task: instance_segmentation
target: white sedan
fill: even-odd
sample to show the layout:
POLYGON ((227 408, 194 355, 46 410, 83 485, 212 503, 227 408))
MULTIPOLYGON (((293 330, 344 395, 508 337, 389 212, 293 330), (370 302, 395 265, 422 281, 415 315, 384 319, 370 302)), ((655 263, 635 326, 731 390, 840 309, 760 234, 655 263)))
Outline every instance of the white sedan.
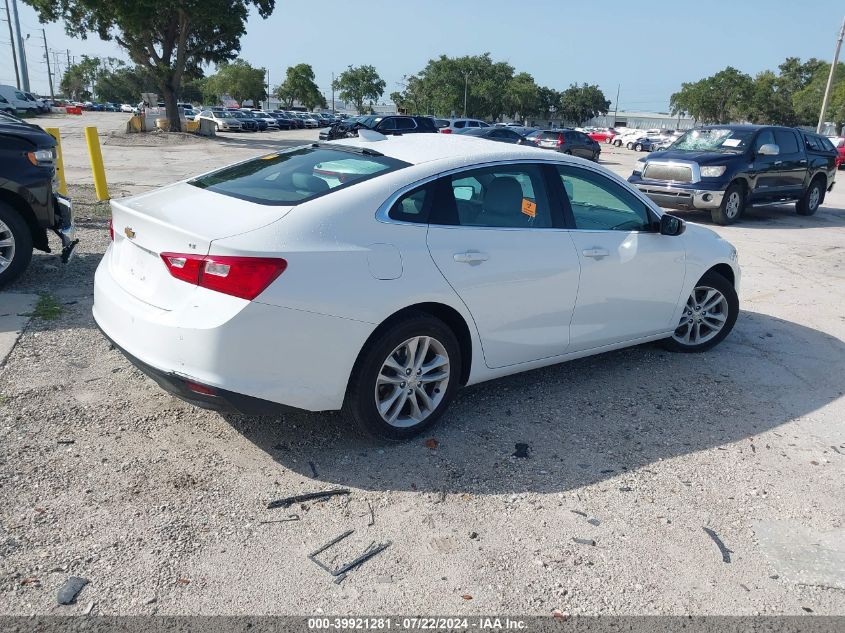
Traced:
POLYGON ((370 434, 398 440, 423 431, 443 414, 458 389, 465 385, 657 339, 675 351, 706 351, 727 336, 737 319, 740 272, 734 247, 709 230, 666 214, 625 181, 594 163, 529 147, 501 144, 462 135, 421 134, 386 137, 364 130, 358 138, 309 145, 266 155, 137 196, 112 201, 112 242, 96 272, 94 318, 107 337, 164 388, 199 406, 253 413, 271 412, 282 405, 313 411, 342 409, 370 434))

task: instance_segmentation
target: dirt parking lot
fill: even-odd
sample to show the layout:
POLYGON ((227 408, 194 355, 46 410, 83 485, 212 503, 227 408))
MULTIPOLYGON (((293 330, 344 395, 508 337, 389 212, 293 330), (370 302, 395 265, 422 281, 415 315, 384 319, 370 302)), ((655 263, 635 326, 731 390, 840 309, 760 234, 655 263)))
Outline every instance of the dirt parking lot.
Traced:
MULTIPOLYGON (((112 195, 138 192, 265 151, 317 138, 315 131, 229 135, 217 139, 119 134, 126 116, 107 112, 43 121, 62 130, 67 175, 78 210, 81 240, 77 258, 65 268, 53 256, 37 254, 28 273, 5 293, 49 293, 61 309, 54 320, 35 315, 0 372, 0 614, 425 614, 550 614, 556 609, 574 614, 844 614, 845 605, 845 223, 845 178, 814 217, 799 217, 791 207, 750 209, 740 225, 712 228, 738 246, 742 268, 741 317, 723 345, 703 355, 674 355, 650 344, 466 388, 430 437, 388 446, 355 435, 339 415, 292 414, 273 419, 226 416, 194 408, 164 393, 103 340, 91 317, 93 272, 108 243, 107 205, 95 204, 81 125, 98 124, 112 195), (373 541, 393 543, 338 584, 306 557, 315 548, 350 528, 356 531, 338 550, 337 561, 351 559, 373 541), (290 494, 348 486, 352 494, 284 509, 265 510, 267 502, 290 494), (71 574, 90 580, 73 606, 58 606, 55 593, 71 574), (528 444, 527 458, 517 457, 515 444, 528 444)), ((604 145, 601 163, 627 177, 638 154, 604 145)), ((681 213, 686 219, 710 225, 707 214, 681 213)))

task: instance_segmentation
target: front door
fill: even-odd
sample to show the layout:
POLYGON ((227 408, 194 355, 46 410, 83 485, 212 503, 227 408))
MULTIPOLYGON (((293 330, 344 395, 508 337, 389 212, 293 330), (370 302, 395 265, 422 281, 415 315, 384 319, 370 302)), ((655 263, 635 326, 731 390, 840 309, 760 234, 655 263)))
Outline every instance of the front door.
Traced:
POLYGON ((576 352, 670 331, 685 277, 685 250, 683 237, 664 236, 653 230, 656 217, 637 196, 609 178, 593 170, 569 166, 556 166, 565 194, 564 204, 568 204, 567 214, 572 227, 571 236, 581 263, 581 276, 578 295, 570 330, 571 341, 569 351, 576 352))
POLYGON ((512 164, 464 171, 441 179, 431 212, 427 239, 431 256, 442 274, 467 306, 477 326, 486 364, 494 368, 566 354, 570 341, 569 329, 578 290, 580 267, 578 258, 558 208, 554 216, 548 197, 544 170, 538 164, 512 164))

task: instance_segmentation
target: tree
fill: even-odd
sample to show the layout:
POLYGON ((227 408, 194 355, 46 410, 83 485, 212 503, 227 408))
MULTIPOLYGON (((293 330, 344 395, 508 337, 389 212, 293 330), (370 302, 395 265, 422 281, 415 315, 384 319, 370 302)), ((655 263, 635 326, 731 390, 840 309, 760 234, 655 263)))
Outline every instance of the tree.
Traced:
POLYGON ((340 100, 353 103, 359 114, 363 112, 364 102, 368 100, 371 104, 382 96, 386 85, 385 81, 379 76, 375 68, 371 65, 364 65, 356 67, 350 65, 333 83, 334 89, 339 91, 340 100))
POLYGON ((685 111, 702 123, 727 123, 733 120, 744 119, 753 87, 753 81, 750 76, 728 65, 728 67, 714 75, 695 82, 683 83, 680 91, 671 95, 670 104, 672 115, 685 111))
POLYGON ((523 72, 514 76, 507 84, 505 89, 506 97, 506 113, 515 118, 518 114, 523 120, 530 114, 538 113, 541 107, 540 98, 540 89, 537 85, 533 77, 528 73, 523 72))
POLYGON ((751 122, 761 124, 795 125, 797 121, 793 106, 792 95, 784 88, 784 84, 773 71, 764 71, 755 76, 747 102, 744 106, 744 117, 751 122))
POLYGON ((223 63, 215 74, 207 78, 204 90, 206 94, 213 95, 217 100, 226 94, 240 103, 250 98, 255 105, 267 98, 267 93, 264 81, 266 73, 265 68, 254 68, 244 60, 238 59, 230 63, 223 63))
POLYGON ((327 107, 326 101, 315 82, 315 75, 312 68, 309 64, 301 63, 294 66, 287 68, 285 81, 276 88, 275 94, 286 107, 291 108, 296 100, 310 110, 319 107, 323 108, 327 107))
POLYGON ((157 92, 157 83, 152 74, 140 67, 128 67, 121 63, 115 70, 104 70, 99 74, 95 87, 95 91, 99 99, 105 101, 123 103, 137 103, 140 99, 141 92, 157 92))
POLYGON ((269 17, 275 6, 274 0, 135 0, 23 0, 36 10, 42 22, 64 21, 68 35, 85 39, 90 31, 96 32, 102 40, 115 40, 128 54, 131 60, 152 74, 164 98, 170 130, 182 130, 176 99, 184 78, 200 76, 200 66, 204 63, 220 63, 233 59, 240 48, 240 38, 244 33, 250 7, 255 5, 261 18, 269 17))
POLYGON ((64 73, 60 83, 60 89, 63 95, 75 100, 88 100, 92 98, 93 94, 93 90, 101 65, 101 60, 96 57, 90 57, 86 55, 82 55, 81 61, 70 65, 64 73))
POLYGON ((609 111, 610 102, 597 85, 589 85, 585 83, 579 85, 573 84, 560 94, 559 116, 564 120, 579 124, 596 116, 605 114, 609 111))

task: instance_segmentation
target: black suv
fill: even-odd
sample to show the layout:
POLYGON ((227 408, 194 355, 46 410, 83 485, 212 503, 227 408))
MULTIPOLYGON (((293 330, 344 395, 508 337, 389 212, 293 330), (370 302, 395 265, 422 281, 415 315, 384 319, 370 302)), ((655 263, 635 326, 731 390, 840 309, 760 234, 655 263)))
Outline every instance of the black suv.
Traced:
POLYGON ((385 135, 399 135, 411 133, 439 133, 433 118, 424 116, 389 115, 384 117, 372 115, 357 117, 338 122, 326 129, 321 131, 319 136, 320 140, 333 140, 357 135, 357 130, 362 128, 373 130, 385 135))
POLYGON ((670 208, 710 210, 713 222, 725 225, 738 221, 747 206, 788 202, 795 202, 797 214, 813 215, 824 200, 825 194, 833 188, 836 171, 837 151, 826 137, 797 129, 777 126, 739 125, 719 125, 694 129, 686 132, 665 151, 655 152, 640 160, 628 180, 659 205, 670 208))
POLYGON ((50 253, 47 229, 53 230, 62 241, 62 261, 67 262, 78 240, 74 239, 73 215, 70 200, 56 193, 57 183, 55 160, 55 140, 41 128, 16 118, 3 115, 0 119, 0 287, 9 284, 23 273, 31 260, 33 248, 50 253))

